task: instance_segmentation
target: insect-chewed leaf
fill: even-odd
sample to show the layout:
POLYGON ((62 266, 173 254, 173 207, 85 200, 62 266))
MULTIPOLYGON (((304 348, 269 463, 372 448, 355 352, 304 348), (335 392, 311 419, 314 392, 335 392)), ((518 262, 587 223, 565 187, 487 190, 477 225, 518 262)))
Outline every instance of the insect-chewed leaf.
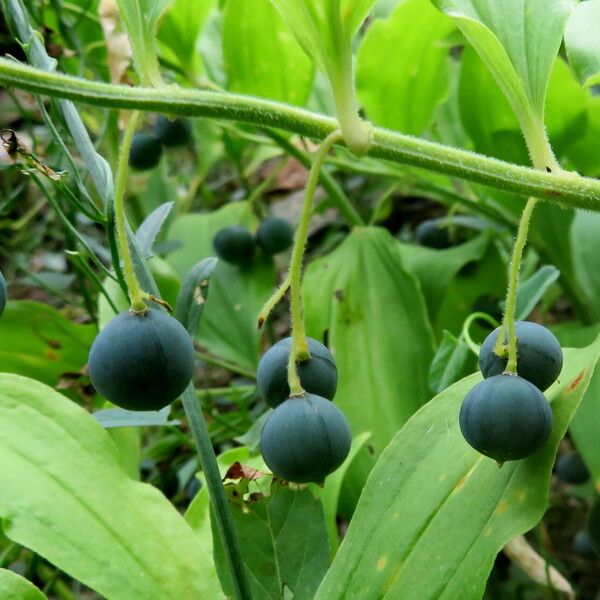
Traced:
MULTIPOLYGON (((295 490, 274 484, 272 494, 268 496, 259 495, 247 502, 230 503, 234 525, 238 536, 245 565, 254 597, 266 600, 279 600, 284 597, 284 588, 292 592, 294 600, 311 600, 328 567, 329 553, 324 511, 320 500, 316 499, 309 489, 295 490)), ((213 536, 215 560, 226 592, 233 594, 233 588, 224 561, 223 549, 218 536, 213 536)))
POLYGON ((479 379, 480 375, 469 376, 446 390, 417 412, 392 441, 380 458, 368 481, 341 547, 316 596, 316 600, 401 598, 405 600, 480 600, 496 554, 509 540, 533 527, 542 516, 547 505, 549 483, 557 447, 588 385, 600 353, 600 337, 591 346, 581 349, 566 349, 565 364, 560 380, 548 390, 554 416, 554 428, 550 439, 542 449, 525 460, 505 463, 500 469, 492 459, 484 457, 471 448, 462 437, 458 424, 459 408, 466 394, 479 379))

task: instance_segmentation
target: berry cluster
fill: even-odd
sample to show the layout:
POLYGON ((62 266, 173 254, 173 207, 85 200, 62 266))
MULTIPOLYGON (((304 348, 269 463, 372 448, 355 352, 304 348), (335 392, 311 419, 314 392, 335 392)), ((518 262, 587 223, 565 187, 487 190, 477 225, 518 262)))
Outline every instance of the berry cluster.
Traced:
POLYGON ((154 168, 160 160, 164 147, 173 147, 185 145, 189 142, 192 136, 192 130, 190 122, 185 119, 176 119, 172 120, 160 115, 156 120, 152 132, 138 132, 134 135, 129 155, 129 165, 133 168, 139 170, 148 170, 154 168))
POLYGON ((334 358, 329 350, 315 339, 307 338, 311 358, 296 365, 299 378, 305 393, 298 396, 290 395, 287 370, 292 341, 289 337, 273 345, 260 360, 257 376, 258 389, 265 402, 274 409, 265 423, 261 434, 260 447, 265 462, 275 475, 283 479, 298 483, 321 482, 341 465, 349 453, 351 441, 350 429, 343 413, 331 402, 337 388, 337 370, 334 358))
POLYGON ((479 452, 500 462, 525 458, 544 446, 552 430, 553 418, 550 407, 542 392, 556 380, 561 371, 563 358, 559 342, 551 332, 541 325, 517 320, 515 326, 517 341, 517 374, 506 372, 507 358, 498 356, 494 351, 501 328, 489 334, 480 349, 479 360, 480 369, 485 379, 472 389, 462 403, 459 420, 461 431, 468 443, 479 452))
POLYGON ((246 267, 250 265, 258 248, 268 255, 273 255, 285 251, 292 245, 294 237, 293 227, 285 220, 275 217, 270 217, 261 222, 254 236, 248 229, 242 226, 229 226, 218 231, 213 240, 213 246, 218 257, 227 262, 239 266, 246 267))

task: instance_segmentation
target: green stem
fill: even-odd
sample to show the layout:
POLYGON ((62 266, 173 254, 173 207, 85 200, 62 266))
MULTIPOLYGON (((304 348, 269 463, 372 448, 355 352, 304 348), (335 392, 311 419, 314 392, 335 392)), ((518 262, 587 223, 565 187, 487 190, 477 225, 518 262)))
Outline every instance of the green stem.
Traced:
POLYGON ((496 354, 503 356, 508 354, 508 359, 506 371, 513 373, 517 373, 517 342, 515 330, 516 303, 519 279, 520 267, 523 252, 526 242, 532 214, 538 200, 534 198, 529 198, 523 211, 519 224, 517 236, 513 248, 509 271, 509 278, 507 291, 505 312, 502 326, 495 349, 496 354), (508 343, 504 342, 508 336, 508 343))
MULTIPOLYGON (((202 116, 250 123, 260 127, 274 127, 316 139, 323 139, 338 127, 337 120, 302 109, 269 100, 227 93, 170 87, 166 95, 165 90, 109 84, 41 70, 0 57, 0 85, 27 90, 34 93, 60 97, 99 106, 167 113, 179 116, 202 116)), ((466 179, 522 195, 542 198, 564 206, 600 211, 600 181, 563 172, 550 173, 512 164, 475 153, 387 130, 375 128, 369 155, 399 163, 407 164, 466 179)))
POLYGON ((120 255, 123 262, 123 271, 129 294, 132 311, 143 312, 147 310, 144 295, 134 270, 133 261, 127 239, 124 202, 125 190, 128 171, 128 160, 133 137, 140 117, 140 111, 134 111, 126 128, 120 148, 114 195, 114 206, 117 235, 120 255))
MULTIPOLYGON (((527 238, 532 215, 538 202, 537 198, 530 197, 527 201, 521 216, 509 266, 507 292, 505 310, 502 324, 494 350, 499 356, 508 356, 506 371, 510 373, 517 373, 517 340, 515 326, 517 296, 521 261, 527 238)), ((523 130, 529 151, 535 168, 541 170, 560 173, 561 169, 550 146, 544 125, 542 121, 537 121, 523 130)))
POLYGON ((288 365, 288 379, 291 395, 300 395, 304 392, 296 368, 297 361, 307 360, 310 356, 305 333, 302 304, 301 288, 302 268, 310 221, 312 214, 314 196, 319 179, 321 168, 328 152, 342 137, 341 131, 337 130, 330 134, 322 143, 315 156, 308 178, 300 221, 296 232, 288 276, 290 284, 290 304, 292 335, 292 343, 288 365))
POLYGON ((182 395, 182 401, 196 445, 202 470, 204 474, 220 536, 226 556, 228 566, 235 590, 235 597, 239 600, 251 600, 252 596, 248 584, 240 550, 224 490, 220 473, 207 427, 201 411, 194 386, 190 383, 182 395))

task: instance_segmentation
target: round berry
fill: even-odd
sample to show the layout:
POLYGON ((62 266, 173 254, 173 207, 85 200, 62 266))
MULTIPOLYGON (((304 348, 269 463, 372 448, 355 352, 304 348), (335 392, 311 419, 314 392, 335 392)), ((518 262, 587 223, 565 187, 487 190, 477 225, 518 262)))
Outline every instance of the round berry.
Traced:
POLYGON ((160 114, 155 121, 154 132, 160 143, 167 147, 174 147, 184 145, 190 141, 192 137, 192 127, 190 121, 182 118, 170 119, 160 114))
POLYGON ((272 217, 261 222, 256 233, 256 241, 265 253, 272 255, 285 251, 293 244, 294 234, 294 230, 290 223, 280 218, 272 217))
POLYGON ((447 219, 443 218, 425 220, 417 226, 415 233, 417 240, 421 245, 436 249, 444 249, 450 247, 452 243, 447 225, 447 219))
POLYGON ((587 531, 583 530, 584 531, 580 531, 575 535, 573 543, 574 550, 583 558, 590 560, 597 560, 598 556, 592 547, 590 540, 589 535, 587 531))
MULTIPOLYGON (((292 341, 292 337, 287 337, 273 345, 262 357, 259 364, 257 374, 257 384, 260 395, 270 407, 275 408, 289 397, 290 393, 288 382, 288 362, 292 341)), ((302 387, 311 394, 315 394, 330 400, 334 397, 336 391, 338 375, 334 358, 328 348, 313 338, 307 337, 310 356, 308 360, 297 363, 297 371, 302 387)))
POLYGON ((590 544, 597 556, 600 557, 600 496, 596 498, 596 499, 593 505, 588 518, 587 531, 590 544))
POLYGON ((218 231, 213 240, 213 246, 218 257, 229 263, 244 266, 248 265, 251 261, 255 250, 255 244, 254 239, 249 230, 241 226, 229 226, 218 231))
POLYGON ((7 284, 5 278, 0 271, 0 316, 4 312, 8 298, 8 293, 7 284))
POLYGON ((291 397, 276 408, 269 416, 262 430, 260 442, 261 452, 266 464, 274 474, 285 480, 301 483, 313 482, 320 483, 341 465, 349 453, 351 442, 351 433, 345 415, 329 400, 313 394, 305 394, 298 397, 291 397))
MULTIPOLYGON (((518 375, 531 382, 542 391, 546 390, 558 377, 562 368, 563 356, 560 344, 555 336, 546 328, 536 323, 524 321, 516 321, 515 326, 517 341, 517 371, 518 375)), ((501 329, 497 327, 484 341, 479 352, 479 363, 481 371, 485 378, 500 374, 506 369, 507 357, 499 357, 494 351, 495 346, 501 329)))
POLYGON ((474 449, 500 463, 524 458, 534 453, 544 445, 552 431, 553 417, 549 404, 541 392, 532 384, 519 376, 508 374, 502 374, 485 379, 474 387, 465 398, 460 409, 459 423, 461 431, 465 439, 474 449))
POLYGON ((579 454, 575 452, 568 452, 561 455, 556 462, 556 473, 559 478, 566 483, 576 485, 580 485, 588 481, 590 477, 590 474, 584 462, 579 454))
POLYGON ((134 134, 129 155, 129 165, 133 168, 139 170, 148 170, 154 168, 158 163, 162 154, 162 147, 158 139, 153 134, 145 132, 138 132, 134 134))
POLYGON ((184 390, 192 379, 195 355, 192 340, 185 328, 174 318, 156 309, 149 309, 143 313, 129 311, 121 313, 111 320, 95 339, 89 354, 89 375, 97 391, 117 406, 130 410, 159 410, 174 401, 184 390))

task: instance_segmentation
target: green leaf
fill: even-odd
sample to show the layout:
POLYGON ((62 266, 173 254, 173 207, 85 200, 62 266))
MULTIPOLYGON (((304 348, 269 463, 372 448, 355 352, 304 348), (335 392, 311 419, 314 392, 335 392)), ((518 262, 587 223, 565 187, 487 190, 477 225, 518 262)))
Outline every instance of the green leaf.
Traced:
MULTIPOLYGON (((256 326, 257 315, 272 292, 275 282, 275 273, 272 261, 256 255, 251 268, 243 269, 220 261, 211 276, 210 289, 196 337, 211 353, 229 361, 251 374, 255 371, 259 361, 261 333, 256 326)), ((199 261, 214 254, 212 239, 219 229, 234 224, 242 224, 252 229, 256 227, 256 220, 245 201, 227 205, 212 213, 185 215, 174 221, 169 231, 169 238, 183 242, 183 246, 169 255, 166 260, 182 278, 199 261)))
POLYGON ((157 237, 160 231, 168 217, 175 203, 171 201, 162 204, 155 209, 145 218, 136 231, 135 235, 140 247, 142 257, 146 259, 152 257, 152 250, 157 237))
POLYGON ((467 374, 474 371, 474 364, 473 355, 469 347, 461 338, 457 338, 448 331, 444 329, 442 340, 431 363, 429 374, 429 384, 432 391, 436 394, 441 392, 467 374))
POLYGON ((501 469, 492 459, 484 457, 471 448, 462 437, 458 424, 459 408, 466 394, 482 376, 475 374, 450 387, 423 407, 397 435, 380 458, 370 477, 340 549, 316 596, 316 600, 401 598, 405 600, 480 600, 497 553, 509 540, 533 527, 547 508, 549 483, 557 447, 581 399, 594 370, 600 351, 598 339, 591 347, 565 351, 565 364, 560 384, 555 384, 548 392, 554 416, 554 428, 548 443, 528 459, 505 463, 501 469))
MULTIPOLYGON (((459 94, 459 105, 462 123, 474 142, 477 151, 506 160, 523 164, 529 164, 529 159, 518 121, 505 97, 498 92, 498 87, 492 75, 482 61, 472 49, 467 48, 463 53, 462 58, 459 94)), ((555 61, 550 78, 546 98, 545 119, 551 144, 559 156, 563 154, 571 144, 577 141, 585 132, 588 107, 588 94, 581 88, 565 62, 560 58, 555 61)))
POLYGON ((545 95, 551 71, 563 38, 564 30, 575 0, 558 0, 551 2, 544 0, 505 0, 501 2, 490 2, 486 0, 431 0, 437 7, 452 18, 489 68, 522 124, 533 110, 534 117, 543 122, 545 95))
POLYGON ((173 0, 160 23, 160 28, 158 34, 158 41, 161 54, 164 58, 180 66, 190 81, 194 81, 202 72, 200 54, 197 48, 197 43, 204 24, 209 14, 216 4, 216 0, 204 0, 200 2, 193 0, 173 0))
POLYGON ((25 578, 12 571, 4 569, 0 569, 0 597, 10 600, 47 600, 46 596, 36 587, 25 578))
POLYGON ((407 0, 399 5, 390 17, 384 20, 377 20, 370 25, 359 49, 356 68, 356 81, 358 97, 370 119, 376 124, 408 134, 421 135, 431 123, 435 110, 447 93, 449 80, 448 65, 449 46, 443 40, 455 29, 451 20, 434 9, 428 0, 407 0), (402 60, 396 62, 393 68, 385 68, 386 56, 401 56, 402 60))
POLYGON ((428 307, 430 318, 434 320, 447 288, 458 272, 467 264, 478 261, 484 256, 490 241, 489 233, 482 233, 466 243, 450 248, 442 250, 437 250, 413 244, 399 244, 400 252, 405 268, 415 276, 420 282, 428 307))
POLYGON ((117 450, 106 431, 85 411, 50 388, 36 381, 10 374, 0 374, 0 515, 4 532, 10 539, 31 549, 76 579, 112 600, 139 598, 219 598, 220 593, 210 555, 197 541, 191 530, 168 500, 152 486, 133 481, 126 473, 117 450))
POLYGON ((600 0, 589 0, 580 3, 575 7, 567 24, 565 35, 565 44, 569 61, 580 82, 585 86, 600 84, 600 40, 598 34, 598 23, 600 23, 600 0))
POLYGON ((337 116, 347 145, 356 155, 362 155, 367 151, 371 140, 371 129, 358 117, 355 99, 351 41, 374 4, 376 0, 270 0, 288 24, 302 48, 317 64, 320 69, 327 74, 334 97, 337 116))
POLYGON ((314 74, 313 64, 299 46, 285 21, 269 0, 228 0, 224 10, 223 37, 224 56, 229 89, 236 92, 259 96, 302 106, 306 104, 311 90, 314 74))
POLYGON ((600 240, 598 236, 598 228, 600 224, 600 217, 594 213, 575 211, 571 224, 570 231, 567 241, 571 248, 574 274, 579 285, 587 300, 586 304, 589 310, 596 318, 600 318, 600 274, 598 270, 598 254, 600 250, 600 240))
POLYGON ((567 150, 568 157, 576 171, 583 175, 591 177, 598 177, 600 174, 600 153, 597 152, 597 143, 600 138, 600 96, 593 96, 588 100, 587 117, 587 125, 585 130, 581 136, 571 144, 567 150))
POLYGON ((48 305, 30 301, 9 301, 0 321, 0 336, 3 341, 0 351, 0 371, 14 373, 34 378, 53 387, 57 386, 63 373, 79 373, 87 362, 88 353, 96 333, 94 325, 81 325, 74 323, 61 313, 48 305))
POLYGON ((159 20, 171 0, 116 0, 120 15, 125 25, 133 52, 136 69, 144 85, 161 85, 162 81, 158 64, 156 42, 156 35, 159 20))
POLYGON ((560 47, 566 22, 576 0, 559 0, 549 3, 544 0, 512 0, 490 3, 485 0, 432 0, 436 6, 453 18, 467 39, 476 50, 492 74, 517 117, 526 142, 531 160, 538 169, 555 168, 555 158, 548 144, 544 121, 545 98, 551 71, 560 47))
POLYGON ((376 458, 395 434, 415 411, 430 398, 428 383, 428 367, 433 354, 433 339, 422 295, 415 279, 403 267, 398 242, 386 231, 378 227, 356 228, 333 253, 312 263, 308 268, 304 280, 304 291, 307 334, 321 340, 327 331, 328 344, 336 360, 340 378, 334 402, 344 411, 355 436, 366 431, 373 433, 369 443, 373 455, 363 452, 353 463, 346 479, 354 494, 358 494, 376 458))
POLYGON ((349 453, 344 462, 336 471, 327 477, 323 486, 311 484, 310 487, 314 495, 322 500, 327 526, 329 539, 330 553, 333 558, 339 546, 339 535, 337 518, 338 516, 338 509, 343 481, 347 472, 351 466, 355 458, 371 436, 370 432, 364 432, 353 439, 349 453))
POLYGON ((482 301, 488 304, 492 301, 500 300, 505 297, 506 287, 506 264, 499 254, 497 247, 493 244, 489 244, 487 250, 479 261, 472 263, 466 268, 457 273, 445 290, 442 301, 433 321, 436 335, 441 335, 445 328, 456 335, 462 330, 464 321, 476 310, 478 304, 482 301))
MULTIPOLYGON (((596 489, 600 491, 600 448, 598 444, 598 424, 600 420, 600 370, 596 369, 582 400, 569 426, 570 435, 578 451, 582 456, 592 476, 596 489)), ((565 325, 551 328, 562 345, 581 346, 588 343, 590 338, 594 338, 599 334, 599 324, 589 327, 584 327, 574 322, 569 322, 565 325)))
MULTIPOLYGON (((315 498, 309 489, 295 490, 274 484, 271 496, 252 497, 247 501, 230 502, 233 520, 240 545, 253 596, 262 600, 279 600, 285 596, 286 589, 293 594, 294 600, 311 600, 328 567, 329 551, 325 518, 321 502, 315 498)), ((213 537, 215 561, 218 566, 224 566, 223 548, 217 535, 213 537)), ((223 567, 220 572, 225 592, 233 596, 233 587, 228 578, 229 574, 223 567)))
POLYGON ((517 294, 516 311, 516 319, 521 320, 525 319, 529 316, 550 286, 557 280, 560 275, 560 271, 551 265, 544 265, 533 275, 519 285, 517 294))

